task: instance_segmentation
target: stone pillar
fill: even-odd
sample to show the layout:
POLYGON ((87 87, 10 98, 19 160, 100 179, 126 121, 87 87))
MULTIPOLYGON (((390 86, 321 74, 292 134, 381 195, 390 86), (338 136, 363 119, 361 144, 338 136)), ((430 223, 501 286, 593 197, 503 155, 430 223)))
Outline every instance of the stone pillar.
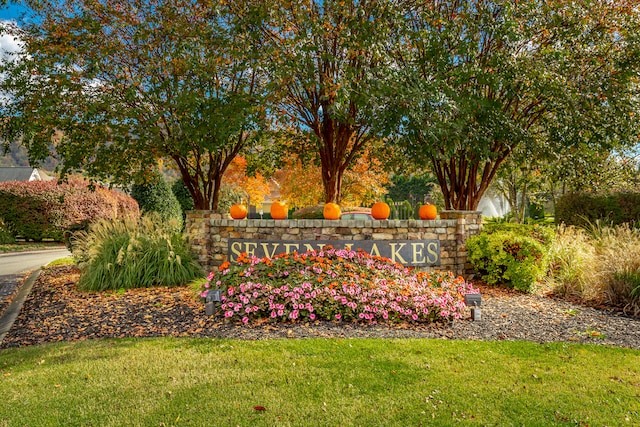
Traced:
POLYGON ((473 268, 468 261, 466 245, 466 240, 471 236, 479 233, 482 229, 482 213, 479 211, 444 211, 440 212, 440 219, 449 219, 456 220, 456 242, 457 246, 456 251, 456 259, 455 261, 456 269, 455 273, 467 277, 474 272, 473 268))
POLYGON ((185 230, 185 237, 187 242, 190 246, 198 262, 206 271, 212 265, 211 260, 212 249, 211 222, 212 219, 222 219, 222 215, 213 211, 189 211, 186 213, 185 230))

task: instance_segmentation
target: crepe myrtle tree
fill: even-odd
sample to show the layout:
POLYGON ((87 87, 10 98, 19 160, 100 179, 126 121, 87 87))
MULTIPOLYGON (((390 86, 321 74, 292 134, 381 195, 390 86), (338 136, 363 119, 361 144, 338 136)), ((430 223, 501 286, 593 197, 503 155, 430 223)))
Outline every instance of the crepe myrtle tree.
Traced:
POLYGON ((259 137, 265 110, 260 101, 264 83, 259 66, 248 45, 249 39, 234 26, 234 19, 222 2, 178 0, 120 0, 113 2, 98 2, 86 0, 36 1, 26 0, 34 15, 24 27, 3 25, 2 32, 19 38, 25 47, 20 54, 2 64, 0 90, 5 94, 1 132, 6 142, 21 138, 34 162, 52 153, 62 161, 61 171, 63 175, 80 170, 93 179, 117 183, 142 182, 160 160, 171 161, 180 174, 193 200, 196 209, 216 209, 223 173, 235 156, 247 145, 259 137))
POLYGON ((597 150, 607 151, 614 147, 637 142, 638 83, 640 19, 636 1, 585 1, 547 0, 543 1, 470 0, 450 1, 403 2, 406 26, 395 33, 393 41, 397 71, 393 76, 398 89, 388 101, 391 120, 399 124, 400 142, 408 157, 430 166, 443 191, 446 209, 474 210, 500 167, 518 146, 527 145, 527 151, 533 153, 558 152, 585 144, 597 150))
POLYGON ((371 141, 383 135, 378 127, 380 114, 383 108, 378 102, 378 93, 385 90, 380 84, 385 81, 379 78, 391 65, 387 47, 391 30, 396 27, 401 16, 396 1, 320 0, 262 0, 238 2, 236 9, 254 31, 258 50, 264 53, 264 63, 267 70, 274 113, 279 117, 281 125, 296 129, 299 135, 308 135, 298 148, 298 152, 315 153, 315 160, 321 165, 321 178, 326 202, 341 202, 342 183, 345 172, 371 141))

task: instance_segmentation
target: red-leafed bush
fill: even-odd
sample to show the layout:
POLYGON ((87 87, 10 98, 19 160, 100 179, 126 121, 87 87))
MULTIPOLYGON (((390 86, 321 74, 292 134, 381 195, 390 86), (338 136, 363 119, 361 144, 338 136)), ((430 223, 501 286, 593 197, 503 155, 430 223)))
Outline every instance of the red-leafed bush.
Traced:
POLYGON ((89 224, 99 219, 120 219, 129 216, 137 217, 139 213, 137 202, 127 195, 100 187, 91 190, 86 182, 74 180, 59 185, 56 181, 12 182, 0 183, 0 216, 16 236, 30 240, 39 241, 46 237, 62 242, 67 233, 87 228, 89 224))

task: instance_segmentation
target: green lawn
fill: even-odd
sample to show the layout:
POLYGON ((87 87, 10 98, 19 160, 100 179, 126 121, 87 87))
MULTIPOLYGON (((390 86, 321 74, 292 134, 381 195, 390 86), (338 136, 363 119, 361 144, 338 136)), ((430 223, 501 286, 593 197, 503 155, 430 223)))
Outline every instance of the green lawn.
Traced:
POLYGON ((480 342, 433 340, 331 339, 246 341, 211 339, 186 339, 161 338, 94 341, 66 343, 0 351, 0 426, 92 425, 97 426, 342 426, 495 425, 626 426, 640 425, 640 351, 592 345, 562 344, 537 344, 525 342, 480 342))
POLYGON ((0 253, 6 253, 26 251, 37 250, 51 248, 65 248, 64 244, 56 242, 19 242, 21 243, 4 244, 0 244, 0 253))

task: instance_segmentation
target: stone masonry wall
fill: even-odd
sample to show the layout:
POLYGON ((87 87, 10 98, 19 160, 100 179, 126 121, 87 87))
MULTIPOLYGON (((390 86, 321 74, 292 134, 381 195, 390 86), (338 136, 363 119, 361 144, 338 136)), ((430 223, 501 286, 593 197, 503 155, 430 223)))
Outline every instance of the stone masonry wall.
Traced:
POLYGON ((314 220, 306 219, 268 220, 256 219, 236 220, 224 218, 222 214, 206 211, 192 211, 187 213, 185 234, 199 262, 206 271, 210 271, 229 259, 228 251, 229 239, 250 239, 264 241, 299 241, 332 240, 352 241, 365 240, 375 241, 396 240, 437 240, 440 244, 440 264, 435 267, 425 267, 429 269, 448 270, 463 276, 471 273, 472 269, 468 262, 465 242, 469 236, 479 233, 481 229, 482 217, 480 212, 466 211, 442 211, 438 220, 314 220))

